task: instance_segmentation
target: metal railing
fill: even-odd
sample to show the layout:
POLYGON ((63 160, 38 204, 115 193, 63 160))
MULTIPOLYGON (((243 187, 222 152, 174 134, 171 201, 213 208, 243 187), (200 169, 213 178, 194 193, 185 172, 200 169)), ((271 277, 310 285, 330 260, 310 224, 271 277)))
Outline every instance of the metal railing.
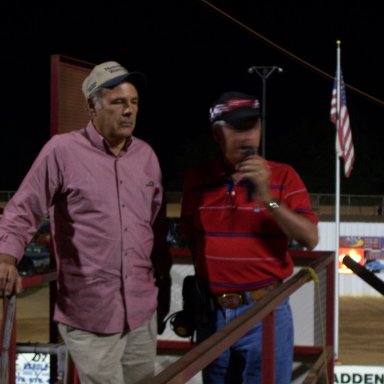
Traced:
MULTIPOLYGON (((186 383, 218 356, 233 344, 259 321, 263 322, 262 383, 274 383, 274 349, 272 340, 274 340, 274 309, 282 302, 308 282, 316 278, 316 274, 322 271, 326 271, 326 301, 327 305, 326 316, 326 327, 323 345, 305 346, 295 347, 295 361, 299 361, 310 367, 303 383, 307 384, 323 382, 331 383, 333 379, 334 359, 334 283, 334 252, 317 252, 295 251, 291 253, 295 261, 295 265, 304 267, 296 274, 281 285, 272 290, 268 295, 258 301, 255 305, 200 344, 194 345, 191 349, 153 378, 145 382, 151 384, 181 384, 186 383)), ((172 345, 177 354, 177 342, 169 343, 165 342, 168 354, 172 349, 172 345)), ((181 342, 181 348, 185 353, 185 342, 181 342)))
MULTIPOLYGON (((306 384, 319 382, 324 376, 333 377, 333 325, 334 313, 333 309, 334 275, 334 254, 330 252, 316 252, 292 251, 295 265, 305 267, 286 282, 273 290, 248 311, 239 317, 201 344, 194 347, 176 362, 150 380, 150 384, 171 383, 184 383, 191 378, 230 345, 249 330, 252 325, 259 321, 263 321, 264 328, 263 341, 263 383, 270 383, 274 381, 273 359, 274 351, 270 342, 274 337, 273 323, 274 319, 274 309, 279 303, 296 291, 303 285, 313 279, 315 274, 322 270, 326 270, 327 277, 326 290, 327 300, 325 345, 299 346, 294 355, 311 368, 304 382, 306 384)), ((2 318, 1 339, 2 343, 0 372, 4 379, 0 383, 11 384, 15 383, 15 359, 16 349, 15 326, 15 311, 11 310, 7 322, 7 316, 2 318)), ((23 281, 23 287, 27 288, 49 282, 54 282, 56 278, 56 271, 47 271, 47 273, 25 277, 23 281)), ((8 313, 10 303, 7 298, 3 298, 4 314, 8 313)), ((163 347, 159 341, 159 350, 163 347)), ((76 378, 76 372, 71 377, 76 378)))
MULTIPOLYGON (((13 295, 9 297, 3 297, 3 315, 1 321, 1 326, 0 339, 1 343, 0 354, 0 384, 14 384, 16 379, 16 369, 15 365, 16 359, 16 296, 13 295)), ((40 274, 24 277, 22 284, 23 289, 38 286, 45 283, 55 281, 57 276, 56 271, 47 271, 47 272, 40 274)))

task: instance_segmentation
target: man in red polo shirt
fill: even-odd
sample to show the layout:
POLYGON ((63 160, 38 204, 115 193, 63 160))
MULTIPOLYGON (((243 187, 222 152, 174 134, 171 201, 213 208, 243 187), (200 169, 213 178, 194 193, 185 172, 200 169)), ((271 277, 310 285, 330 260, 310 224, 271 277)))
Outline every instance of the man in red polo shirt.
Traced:
MULTIPOLYGON (((289 242, 294 241, 307 249, 313 249, 318 241, 317 219, 311 207, 309 195, 300 177, 291 166, 266 160, 257 153, 261 137, 261 129, 259 101, 253 96, 237 92, 226 92, 219 97, 210 110, 213 135, 220 148, 221 156, 216 160, 189 170, 185 178, 182 200, 181 228, 193 252, 197 276, 206 284, 215 304, 215 309, 209 313, 209 321, 198 325, 197 340, 202 341, 249 308, 256 301, 265 295, 270 289, 293 273, 293 262, 288 251, 289 242)), ((261 381, 261 322, 210 364, 203 372, 204 383, 257 383, 261 381)), ((293 359, 293 329, 291 309, 288 300, 278 306, 275 313, 276 331, 276 384, 290 383, 293 359)))

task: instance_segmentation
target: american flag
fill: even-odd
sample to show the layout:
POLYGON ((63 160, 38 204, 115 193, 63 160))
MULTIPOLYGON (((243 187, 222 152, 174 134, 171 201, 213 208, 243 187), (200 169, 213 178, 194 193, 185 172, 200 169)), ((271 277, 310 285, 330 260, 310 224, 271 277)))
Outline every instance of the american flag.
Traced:
POLYGON ((337 117, 337 82, 335 78, 332 94, 330 117, 332 122, 336 125, 337 133, 336 147, 337 154, 340 158, 342 155, 344 162, 344 168, 345 176, 349 178, 355 158, 349 117, 346 100, 346 96, 343 78, 341 71, 340 72, 340 115, 338 120, 337 117))

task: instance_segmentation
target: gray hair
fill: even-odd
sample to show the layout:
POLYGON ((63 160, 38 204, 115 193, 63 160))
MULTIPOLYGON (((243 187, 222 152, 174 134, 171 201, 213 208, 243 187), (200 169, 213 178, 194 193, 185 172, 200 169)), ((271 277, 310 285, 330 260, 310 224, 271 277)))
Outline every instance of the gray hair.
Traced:
POLYGON ((103 89, 101 88, 97 90, 90 96, 96 108, 100 109, 103 107, 102 96, 103 89))

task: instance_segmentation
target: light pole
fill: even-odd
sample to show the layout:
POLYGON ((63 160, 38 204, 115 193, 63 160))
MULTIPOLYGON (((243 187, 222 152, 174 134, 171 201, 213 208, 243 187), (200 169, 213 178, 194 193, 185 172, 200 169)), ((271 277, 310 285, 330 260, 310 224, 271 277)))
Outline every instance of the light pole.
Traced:
POLYGON ((262 107, 261 128, 262 150, 262 155, 266 158, 266 147, 265 149, 266 143, 266 81, 269 77, 275 70, 279 73, 283 72, 283 68, 276 66, 251 66, 248 70, 248 74, 253 74, 257 73, 261 77, 262 81, 262 107))

